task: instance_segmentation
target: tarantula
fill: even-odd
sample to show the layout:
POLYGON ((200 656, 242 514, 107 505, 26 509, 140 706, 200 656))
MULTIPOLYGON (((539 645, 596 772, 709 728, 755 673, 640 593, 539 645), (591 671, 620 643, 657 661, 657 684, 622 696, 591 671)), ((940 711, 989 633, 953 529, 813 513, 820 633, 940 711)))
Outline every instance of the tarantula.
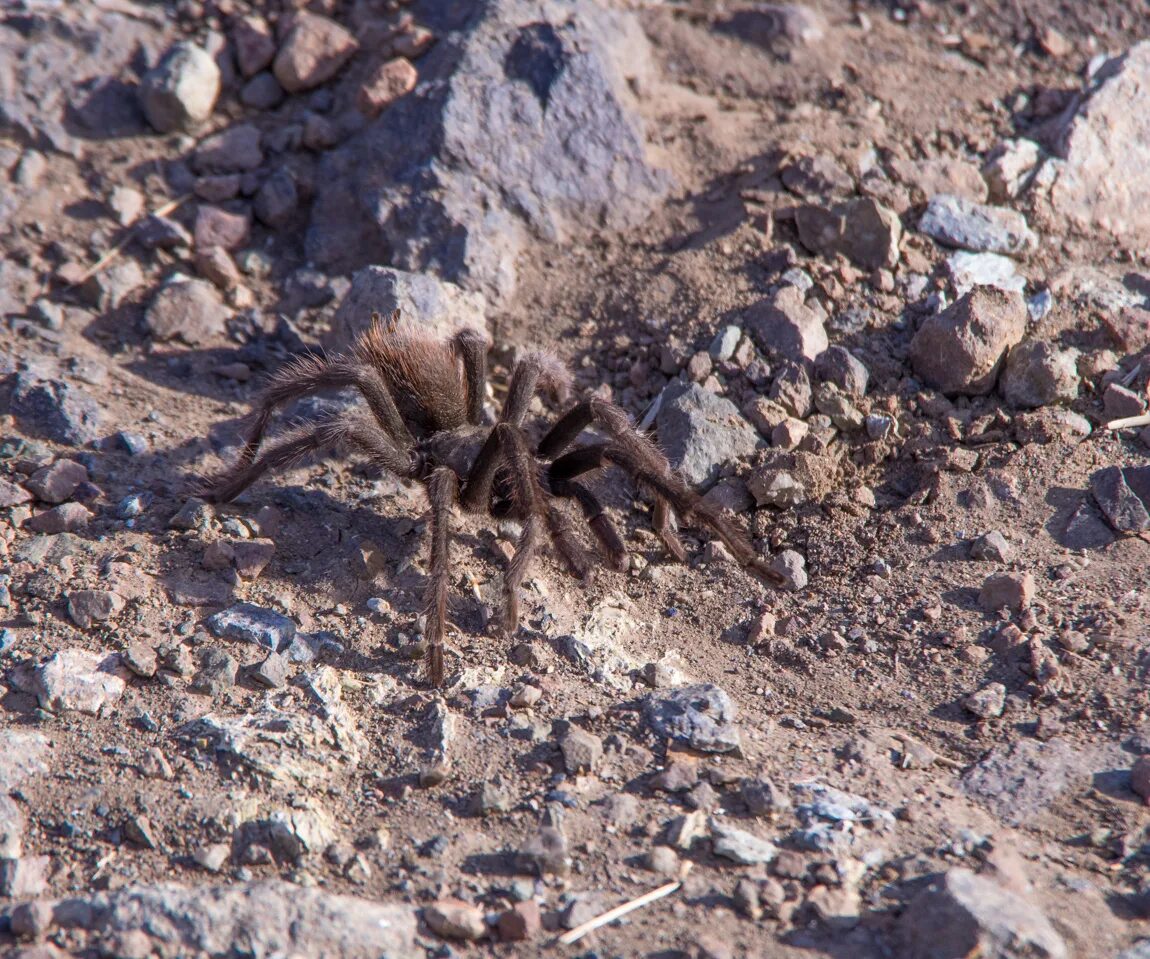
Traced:
POLYGON ((625 569, 625 546, 597 496, 581 479, 610 465, 619 467, 654 495, 653 529, 676 560, 686 561, 686 552, 672 525, 671 511, 684 520, 694 519, 720 537, 739 564, 774 583, 779 580, 758 555, 747 536, 688 486, 651 440, 635 429, 624 410, 598 397, 579 401, 557 420, 536 446, 523 428, 529 405, 538 390, 558 401, 567 396, 571 373, 550 353, 529 351, 515 363, 504 404, 493 424, 484 413, 488 341, 481 333, 466 329, 444 341, 401 322, 397 309, 387 321, 374 314, 371 325, 346 354, 297 358, 273 376, 259 400, 237 461, 230 467, 198 484, 201 496, 216 502, 229 502, 268 471, 288 466, 308 453, 338 447, 360 452, 376 467, 424 485, 430 506, 430 573, 425 595, 428 668, 432 683, 441 687, 444 677, 443 649, 450 570, 449 553, 453 508, 521 521, 521 532, 503 579, 503 628, 509 635, 519 626, 518 589, 545 533, 549 535, 564 566, 574 577, 586 578, 596 562, 556 499, 573 499, 579 506, 604 561, 616 571, 625 569), (361 394, 367 409, 343 412, 296 426, 260 448, 277 406, 323 389, 353 387, 361 394), (573 446, 587 428, 596 427, 602 440, 573 446))

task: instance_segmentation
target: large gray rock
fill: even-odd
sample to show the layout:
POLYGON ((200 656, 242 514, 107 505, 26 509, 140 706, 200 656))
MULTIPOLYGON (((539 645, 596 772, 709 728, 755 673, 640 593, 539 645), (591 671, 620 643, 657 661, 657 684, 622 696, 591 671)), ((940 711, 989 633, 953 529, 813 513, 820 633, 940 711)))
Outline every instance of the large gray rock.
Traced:
POLYGON ((241 942, 243 954, 255 956, 291 955, 359 959, 405 959, 414 953, 415 912, 407 905, 383 903, 273 880, 220 886, 185 887, 174 883, 129 887, 110 893, 60 900, 52 903, 53 917, 58 926, 72 930, 97 952, 121 953, 115 946, 129 935, 145 939, 153 955, 165 959, 194 955, 232 956, 241 942))
POLYGON ((1013 210, 976 203, 956 196, 941 194, 931 199, 919 222, 919 231, 946 245, 976 252, 988 252, 1021 256, 1038 248, 1038 238, 1030 229, 1023 215, 1013 210))
POLYGON ((1065 740, 1053 739, 1047 742, 1025 739, 1010 744, 998 744, 978 763, 969 769, 962 779, 962 789, 969 796, 985 805, 998 819, 1015 826, 1031 824, 1035 818, 1069 790, 1089 783, 1092 775, 1105 760, 1075 748, 1065 740))
POLYGON ((345 272, 387 255, 391 264, 410 271, 430 270, 466 288, 504 299, 515 287, 515 260, 532 233, 556 241, 596 227, 624 228, 638 224, 666 193, 670 177, 648 164, 643 126, 628 81, 645 82, 650 68, 649 46, 633 14, 606 9, 591 0, 496 0, 480 5, 443 6, 440 22, 428 22, 441 39, 421 60, 419 88, 392 105, 362 133, 324 159, 307 244, 309 257, 323 267, 345 272))
POLYGON ((46 772, 48 768, 44 760, 50 745, 48 738, 42 733, 9 727, 0 731, 0 755, 4 756, 4 762, 0 764, 0 792, 6 792, 17 788, 24 780, 33 775, 46 772))
POLYGON ((1150 77, 1150 41, 1142 41, 1095 73, 1099 83, 1063 133, 1060 153, 1065 157, 1050 194, 1054 210, 1084 230, 1104 229, 1133 249, 1150 242, 1150 210, 1145 201, 1150 192, 1150 113, 1141 107, 1150 77))
POLYGON ((35 5, 26 14, 5 17, 0 24, 0 131, 22 143, 46 143, 56 150, 80 156, 84 138, 92 133, 104 138, 145 131, 134 87, 120 79, 131 75, 142 56, 152 63, 164 44, 165 28, 163 17, 151 23, 128 10, 114 11, 110 5, 80 4, 35 5))
POLYGON ((696 383, 671 385, 664 394, 657 420, 659 442, 671 462, 693 486, 709 485, 719 478, 722 467, 754 452, 760 442, 757 432, 729 400, 717 396, 696 383))
POLYGON ((929 385, 947 394, 983 395, 993 390, 1006 351, 1021 340, 1026 328, 1027 312, 1022 295, 989 287, 977 287, 947 309, 926 319, 911 342, 910 358, 916 373, 929 385))
POLYGON ((483 294, 465 291, 453 283, 441 280, 428 273, 412 273, 388 267, 369 266, 355 274, 350 288, 333 317, 329 331, 324 336, 324 346, 336 350, 346 348, 370 326, 373 312, 386 317, 399 308, 405 322, 448 336, 463 326, 483 331, 486 327, 486 300, 483 294))
POLYGON ((902 947, 898 954, 908 959, 965 959, 970 956, 990 959, 1063 959, 1069 954, 1065 943, 1041 911, 1021 896, 965 868, 952 868, 912 900, 899 921, 898 932, 902 947))

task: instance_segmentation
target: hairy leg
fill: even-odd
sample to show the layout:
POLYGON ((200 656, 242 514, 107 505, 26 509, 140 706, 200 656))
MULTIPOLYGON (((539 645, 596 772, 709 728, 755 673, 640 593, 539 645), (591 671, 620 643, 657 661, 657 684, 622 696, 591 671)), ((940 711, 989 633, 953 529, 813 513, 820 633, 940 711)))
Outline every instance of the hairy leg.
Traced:
MULTIPOLYGON (((542 387, 558 397, 569 387, 569 372, 550 354, 532 351, 528 353, 516 363, 510 380, 508 396, 500 413, 499 422, 517 427, 522 425, 532 396, 542 387)), ((478 454, 466 480, 461 497, 461 504, 469 511, 485 510, 490 500, 493 480, 504 453, 494 429, 478 454)))
POLYGON ((443 466, 434 470, 425 482, 431 509, 430 522, 430 570, 424 605, 428 646, 427 660, 430 680, 437 687, 442 686, 444 678, 443 640, 446 627, 447 597, 450 573, 450 512, 458 493, 458 480, 453 471, 443 466))
POLYGON ((230 467, 198 482, 196 492, 208 500, 219 503, 230 502, 266 472, 281 469, 297 461, 307 454, 335 446, 345 445, 366 455, 372 463, 401 477, 410 478, 415 474, 415 463, 408 453, 398 450, 380 430, 368 421, 333 417, 289 431, 278 438, 256 458, 246 460, 242 457, 230 467))
POLYGON ((326 389, 352 387, 360 391, 381 428, 399 447, 410 448, 413 444, 412 436, 403 422, 387 385, 378 372, 365 364, 341 357, 328 359, 311 355, 295 361, 276 373, 265 388, 258 402, 255 415, 245 437, 245 443, 240 455, 241 463, 249 463, 254 459, 276 408, 291 400, 326 389))
POLYGON ((452 342, 463 363, 467 395, 467 409, 468 421, 474 425, 482 424, 486 375, 488 342, 484 336, 476 330, 464 329, 455 335, 452 342))

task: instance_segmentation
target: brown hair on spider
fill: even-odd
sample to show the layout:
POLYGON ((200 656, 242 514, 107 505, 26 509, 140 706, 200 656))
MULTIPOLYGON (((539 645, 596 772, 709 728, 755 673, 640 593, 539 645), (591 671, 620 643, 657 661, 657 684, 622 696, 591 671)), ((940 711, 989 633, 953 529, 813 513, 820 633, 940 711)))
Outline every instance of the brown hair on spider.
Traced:
POLYGON ((488 339, 467 328, 444 340, 401 322, 398 309, 385 321, 377 315, 347 353, 299 358, 275 373, 259 399, 239 456, 230 467, 200 483, 200 494, 214 502, 230 502, 263 474, 292 464, 306 454, 336 446, 362 454, 376 467, 423 485, 430 505, 430 574, 425 593, 429 676, 438 687, 444 680, 443 641, 446 625, 452 509, 457 506, 468 512, 515 518, 523 527, 503 578, 503 629, 510 635, 519 625, 518 589, 544 537, 549 537, 562 563, 573 576, 586 578, 597 561, 621 572, 627 559, 623 542, 587 480, 593 473, 614 465, 653 494, 653 528, 670 553, 682 563, 687 554, 672 525, 672 512, 718 536, 741 566, 776 584, 780 576, 768 568, 744 532, 698 495, 672 467, 653 441, 635 428, 624 409, 594 396, 574 403, 535 445, 524 429, 529 403, 542 390, 558 401, 566 397, 572 380, 568 369, 548 351, 528 351, 514 364, 505 401, 493 424, 484 415, 488 339), (345 387, 358 389, 366 407, 307 422, 264 442, 275 409, 284 403, 321 390, 345 387), (592 551, 577 534, 560 500, 575 500, 594 539, 592 551), (589 427, 600 434, 595 441, 575 445, 589 427))

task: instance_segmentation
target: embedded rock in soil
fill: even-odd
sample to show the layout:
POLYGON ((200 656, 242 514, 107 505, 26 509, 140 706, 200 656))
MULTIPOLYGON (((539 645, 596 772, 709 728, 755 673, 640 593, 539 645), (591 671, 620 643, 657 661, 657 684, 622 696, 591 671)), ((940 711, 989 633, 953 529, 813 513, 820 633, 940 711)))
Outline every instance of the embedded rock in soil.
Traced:
POLYGON ((559 829, 551 826, 544 826, 519 850, 517 858, 519 869, 530 873, 537 872, 541 875, 552 875, 563 876, 569 873, 572 863, 569 852, 567 839, 559 829))
POLYGON ((1014 743, 996 745, 981 761, 966 772, 961 781, 963 792, 984 805, 999 819, 1016 826, 1030 823, 1068 790, 1088 783, 1097 769, 1107 768, 1110 759, 1103 757, 1094 758, 1090 752, 1061 739, 1052 739, 1046 742, 1024 739, 1014 743))
POLYGON ((92 513, 81 503, 69 502, 60 505, 36 515, 25 523, 25 528, 35 532, 50 534, 57 534, 65 532, 71 532, 85 528, 92 517, 92 513))
POLYGON ((4 756, 5 762, 0 764, 0 792, 8 792, 15 789, 30 776, 46 772, 48 768, 43 759, 50 746, 48 738, 40 733, 8 727, 0 730, 0 755, 4 756))
POLYGON ((673 740, 704 752, 727 752, 738 749, 741 744, 740 730, 735 722, 738 711, 737 706, 726 692, 714 684, 698 684, 668 691, 649 694, 644 701, 644 713, 647 723, 657 735, 673 740))
POLYGON ((1006 607, 1013 612, 1020 612, 1030 606, 1035 596, 1036 586, 1033 575, 1028 572, 992 574, 983 582, 979 597, 979 605, 989 613, 1006 607))
POLYGON ((666 389, 657 419, 660 446, 666 453, 672 465, 681 472, 689 483, 696 486, 710 485, 718 479, 721 469, 738 458, 752 454, 759 444, 758 434, 730 401, 714 394, 697 384, 674 383, 666 389))
POLYGON ((562 738, 560 745, 566 771, 569 775, 594 772, 602 756, 603 750, 602 742, 596 735, 574 726, 562 738))
POLYGON ((92 951, 102 952, 101 944, 122 940, 128 934, 138 935, 148 954, 167 959, 193 955, 231 955, 239 942, 250 955, 338 956, 342 959, 374 959, 409 956, 415 952, 416 918, 410 906, 384 903, 276 880, 188 888, 174 883, 127 887, 116 891, 60 900, 53 911, 58 924, 92 951))
POLYGON ((985 959, 1065 959, 1069 954, 1065 943, 1041 911, 1022 896, 964 868, 951 868, 915 897, 899 919, 897 933, 906 959, 961 959, 976 955, 985 959))
POLYGON ((1078 396, 1077 351, 1057 349, 1044 339, 1026 339, 1010 350, 999 384, 1000 390, 1009 405, 1016 409, 1030 409, 1056 403, 1069 403, 1078 396))
POLYGON ((1060 152, 1065 156, 1050 194, 1053 209, 1085 231, 1102 229, 1116 237, 1122 244, 1134 249, 1150 244, 1150 213, 1144 200, 1150 193, 1150 114, 1134 105, 1141 103, 1150 77, 1150 42, 1138 42, 1124 54, 1107 62, 1095 75, 1099 82, 1063 132, 1060 152))
POLYGON ((993 153, 991 157, 983 167, 982 172, 992 200, 998 203, 1006 202, 1019 196, 1024 190, 1040 161, 1040 150, 1038 144, 1028 139, 1005 140, 993 153))
POLYGON ((1112 419, 1119 419, 1141 415, 1145 410, 1146 401, 1142 395, 1116 382, 1110 382, 1103 393, 1103 407, 1106 417, 1112 419))
POLYGON ((997 253, 973 253, 957 250, 946 259, 946 268, 957 296, 961 296, 979 286, 989 286, 1006 291, 1025 292, 1026 278, 1019 274, 1014 260, 997 253))
POLYGON ((346 349, 371 325, 373 312, 386 319, 398 308, 401 312, 401 321, 414 329, 428 330, 444 338, 464 327, 486 332, 486 300, 482 294, 466 291, 452 283, 438 279, 429 273, 410 273, 388 267, 370 266, 355 273, 351 286, 331 320, 331 325, 323 339, 325 347, 332 350, 346 349))
POLYGON ((205 624, 209 631, 217 637, 249 642, 277 651, 287 647, 296 635, 296 625, 290 618, 248 603, 240 603, 207 618, 205 624))
POLYGON ((261 16, 245 16, 236 19, 232 27, 231 37, 236 58, 241 74, 245 77, 250 77, 262 71, 270 65, 276 54, 276 44, 267 21, 261 16))
POLYGON ((910 358, 916 373, 929 385, 947 394, 983 395, 992 391, 1006 351, 1020 341, 1025 332, 1027 316, 1025 303, 1021 295, 980 286, 962 297, 947 309, 926 319, 912 340, 910 358))
POLYGON ((67 648, 57 652, 36 670, 31 687, 42 708, 55 712, 70 710, 96 715, 104 706, 116 704, 126 690, 125 672, 121 667, 119 655, 108 651, 96 653, 76 648, 67 648))
POLYGON ((770 570, 782 577, 781 587, 791 591, 798 591, 804 589, 808 582, 808 575, 806 569, 805 559, 798 551, 788 549, 781 552, 772 559, 769 565, 770 570))
POLYGON ((817 10, 804 4, 794 3, 769 3, 756 3, 717 18, 714 26, 742 40, 751 42, 776 52, 793 56, 796 49, 819 44, 827 33, 828 25, 823 15, 817 10))
POLYGON ((749 308, 746 313, 746 327, 758 346, 766 353, 798 363, 814 361, 828 346, 828 337, 824 325, 825 315, 820 309, 806 303, 802 291, 797 287, 788 285, 782 287, 772 295, 749 308))
POLYGON ((165 284, 155 296, 145 313, 145 321, 149 330, 157 340, 164 341, 178 339, 191 346, 201 345, 224 334, 225 324, 231 313, 222 301, 214 285, 206 280, 182 278, 165 284))
POLYGON ((416 273, 431 270, 445 278, 503 301, 515 290, 516 259, 534 233, 553 243, 592 229, 618 230, 639 224, 666 193, 671 178, 647 163, 645 130, 629 83, 645 83, 652 70, 649 46, 635 15, 583 0, 568 3, 495 0, 483 6, 458 33, 436 44, 420 61, 421 84, 394 103, 354 139, 322 159, 307 248, 309 258, 321 267, 344 273, 364 265, 371 251, 388 250, 391 264, 416 273))
POLYGON ((140 105, 150 125, 161 133, 192 130, 210 117, 220 91, 221 81, 220 69, 208 52, 192 43, 180 42, 171 48, 156 67, 144 75, 139 87, 140 105))
POLYGON ((1150 466, 1120 468, 1116 466, 1109 466, 1092 474, 1090 478, 1090 491, 1111 526, 1120 533, 1138 533, 1150 528, 1150 466))
POLYGON ((991 683, 985 687, 965 697, 962 704, 969 712, 981 719, 987 719, 999 717, 1004 712, 1006 691, 1005 686, 1000 683, 991 683))
POLYGON ((76 446, 91 442, 100 437, 103 415, 99 404, 85 392, 63 381, 38 379, 31 371, 17 374, 9 405, 9 409, 21 431, 29 435, 55 442, 76 446))
POLYGON ((95 623, 104 622, 115 617, 125 606, 125 599, 116 592, 105 590, 74 590, 68 594, 68 613, 73 622, 82 628, 89 628, 95 623))
POLYGON ((861 269, 871 270, 894 267, 898 262, 901 227, 898 215, 870 197, 846 201, 827 208, 811 204, 800 205, 794 214, 801 244, 812 252, 825 257, 832 257, 840 253, 861 269))
POLYGON ((192 159, 193 165, 197 172, 204 174, 218 173, 222 174, 254 170, 264 161, 260 130, 250 123, 229 127, 222 131, 205 138, 197 147, 192 159))
POLYGON ((746 831, 735 827, 716 817, 711 817, 708 822, 713 844, 713 851, 715 855, 743 865, 757 865, 769 863, 778 855, 778 848, 771 842, 746 831))
POLYGON ((1030 229, 1021 213, 1010 209, 979 204, 951 195, 939 195, 932 198, 919 222, 919 231, 948 246, 972 251, 1020 255, 1034 251, 1038 246, 1038 238, 1030 229))

